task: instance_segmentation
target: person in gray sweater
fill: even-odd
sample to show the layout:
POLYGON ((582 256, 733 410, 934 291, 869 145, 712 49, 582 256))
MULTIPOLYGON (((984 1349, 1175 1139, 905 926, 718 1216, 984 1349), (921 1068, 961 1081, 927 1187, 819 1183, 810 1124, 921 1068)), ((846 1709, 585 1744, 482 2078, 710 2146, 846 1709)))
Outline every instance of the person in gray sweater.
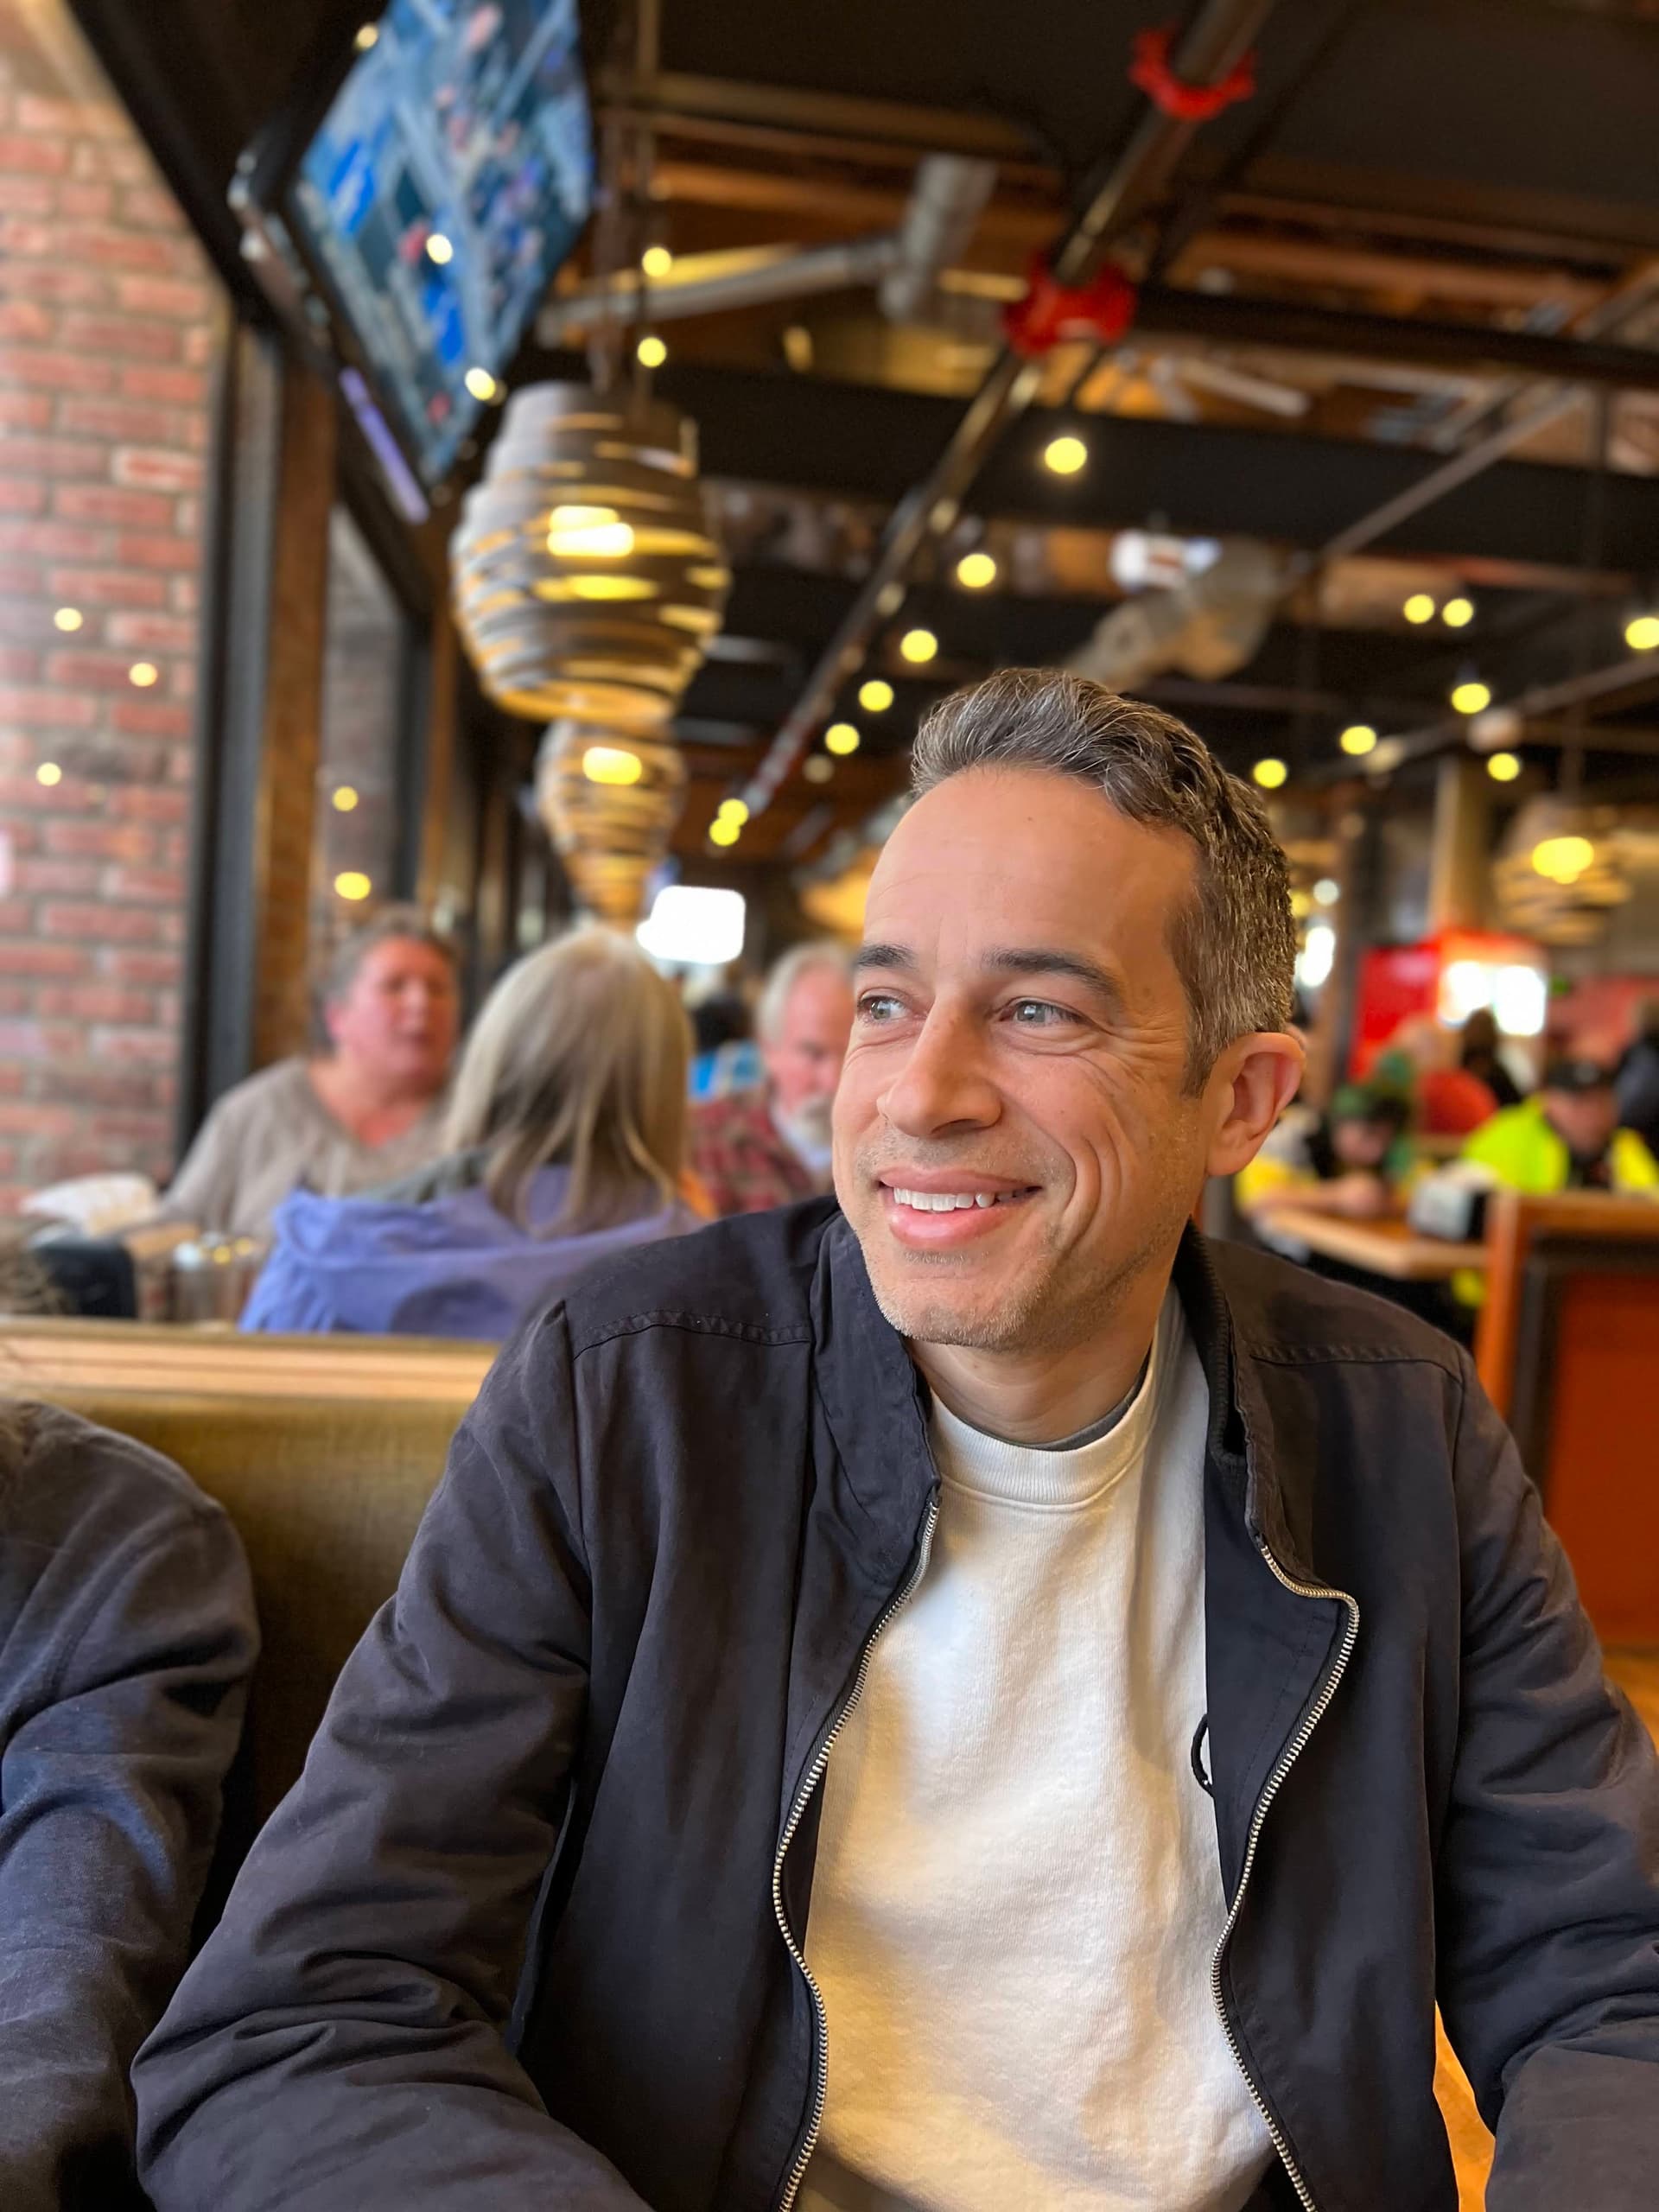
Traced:
POLYGON ((257 1638, 251 1587, 240 1542, 226 1515, 163 1457, 64 1409, 0 1397, 0 2202, 9 2212, 112 2212, 141 2201, 132 2175, 133 2110, 127 2075, 137 2048, 162 2012, 188 1957, 192 1925, 219 1825, 222 1784, 236 1749, 257 1638))

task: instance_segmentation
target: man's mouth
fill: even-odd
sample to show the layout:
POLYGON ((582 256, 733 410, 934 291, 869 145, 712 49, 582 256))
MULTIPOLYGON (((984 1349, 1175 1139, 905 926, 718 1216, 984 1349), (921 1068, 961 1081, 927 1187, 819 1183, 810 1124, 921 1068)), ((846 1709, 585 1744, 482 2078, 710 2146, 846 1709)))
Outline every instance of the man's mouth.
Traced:
POLYGON ((895 1205, 919 1211, 946 1212, 957 1210, 981 1209, 1015 1203, 1023 1193, 1018 1191, 995 1192, 982 1190, 975 1192, 920 1191, 889 1185, 888 1192, 895 1205))

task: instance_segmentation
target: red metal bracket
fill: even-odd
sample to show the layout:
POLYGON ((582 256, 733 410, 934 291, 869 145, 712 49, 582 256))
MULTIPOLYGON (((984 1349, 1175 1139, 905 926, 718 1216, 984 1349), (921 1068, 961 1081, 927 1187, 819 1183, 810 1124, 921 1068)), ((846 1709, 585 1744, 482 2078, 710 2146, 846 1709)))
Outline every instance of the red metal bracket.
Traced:
POLYGON ((1008 344, 1026 359, 1039 358, 1064 340, 1085 338, 1109 346, 1122 339, 1133 321, 1137 304, 1136 287, 1116 264, 1106 262, 1088 285, 1075 289, 1060 285, 1040 252, 1030 263, 1026 296, 1003 309, 1002 326, 1008 344))
POLYGON ((1128 73, 1129 80, 1166 117, 1179 121, 1199 123, 1212 119, 1228 106, 1252 97, 1255 89, 1255 58, 1253 51, 1245 54, 1228 75, 1211 86, 1191 83, 1174 73, 1170 57, 1177 26, 1144 29, 1134 38, 1134 55, 1128 73))

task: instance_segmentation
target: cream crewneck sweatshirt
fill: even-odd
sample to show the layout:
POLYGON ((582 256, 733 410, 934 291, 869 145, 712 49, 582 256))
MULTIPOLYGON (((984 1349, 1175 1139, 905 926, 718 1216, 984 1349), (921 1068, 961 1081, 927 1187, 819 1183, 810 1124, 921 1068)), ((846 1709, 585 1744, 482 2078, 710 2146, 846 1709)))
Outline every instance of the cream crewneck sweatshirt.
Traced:
POLYGON ((1141 1386, 1116 1425, 1070 1449, 1026 1448, 978 1432, 935 1402, 931 1434, 943 1481, 939 1520, 921 1582, 884 1632, 830 1758, 805 1949, 828 2014, 828 2093, 823 2123, 799 2200, 804 2212, 1237 2212, 1268 2168, 1273 2146, 1212 2005, 1210 1961, 1226 1918, 1211 1803, 1193 1770, 1193 1744, 1205 1710, 1202 1492, 1207 1387, 1172 1289, 1141 1386))

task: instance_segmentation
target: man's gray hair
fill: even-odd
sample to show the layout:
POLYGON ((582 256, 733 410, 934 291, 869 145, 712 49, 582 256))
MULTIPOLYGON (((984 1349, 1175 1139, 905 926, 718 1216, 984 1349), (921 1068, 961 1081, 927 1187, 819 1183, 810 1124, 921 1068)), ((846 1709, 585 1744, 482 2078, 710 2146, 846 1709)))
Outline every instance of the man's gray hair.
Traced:
POLYGON ((781 1033, 788 1002, 797 984, 805 974, 820 969, 829 971, 850 987, 851 964, 848 951, 835 941, 826 939, 804 942, 787 951, 771 967, 756 1010, 756 1033, 761 1042, 772 1043, 781 1033))
POLYGON ((1170 948, 1192 1010, 1187 1077, 1189 1089, 1201 1089, 1220 1053, 1239 1035, 1286 1028, 1291 1015, 1296 944, 1287 864, 1262 803, 1249 785, 1224 770, 1202 740, 1176 718, 1071 672, 1010 667, 938 702, 925 718, 915 741, 911 777, 918 798, 955 775, 976 767, 1040 769, 1069 777, 1100 792, 1128 820, 1182 831, 1196 848, 1195 890, 1172 918, 1170 948))

